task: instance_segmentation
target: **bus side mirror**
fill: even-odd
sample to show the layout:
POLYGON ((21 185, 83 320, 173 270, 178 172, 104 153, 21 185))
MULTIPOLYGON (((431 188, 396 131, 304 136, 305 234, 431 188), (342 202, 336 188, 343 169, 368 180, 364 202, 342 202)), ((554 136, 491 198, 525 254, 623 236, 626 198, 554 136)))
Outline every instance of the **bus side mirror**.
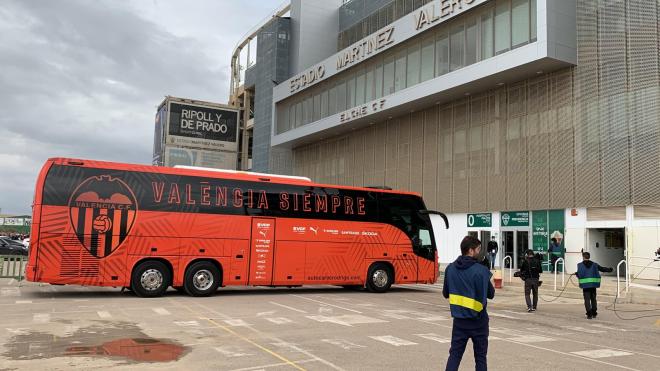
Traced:
POLYGON ((437 211, 429 210, 420 210, 419 213, 423 215, 428 215, 432 214, 439 215, 443 220, 447 229, 449 229, 449 224, 447 216, 443 213, 437 211))

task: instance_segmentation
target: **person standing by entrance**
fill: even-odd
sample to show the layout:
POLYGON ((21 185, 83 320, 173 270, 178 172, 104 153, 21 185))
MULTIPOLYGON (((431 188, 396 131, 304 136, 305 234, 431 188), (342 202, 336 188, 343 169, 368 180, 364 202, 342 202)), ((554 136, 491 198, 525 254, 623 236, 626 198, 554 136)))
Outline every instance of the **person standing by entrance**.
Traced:
POLYGON ((562 256, 562 250, 561 245, 556 238, 552 238, 551 243, 549 247, 548 252, 550 256, 550 272, 554 273, 554 269, 556 261, 562 256))
POLYGON ((600 286, 601 280, 600 272, 612 272, 613 268, 602 267, 597 263, 590 260, 590 252, 582 252, 583 262, 579 263, 577 267, 577 272, 574 273, 578 279, 579 283, 579 287, 583 289, 584 304, 586 311, 587 319, 591 319, 597 317, 597 300, 596 298, 597 290, 600 286))
POLYGON ((525 255, 525 259, 522 264, 520 270, 520 275, 524 282, 524 293, 528 312, 532 312, 536 311, 538 300, 538 291, 540 275, 542 271, 541 263, 532 250, 528 249, 525 255), (532 292, 533 300, 529 297, 532 292))
POLYGON ((489 255, 490 261, 490 267, 491 269, 495 269, 495 261, 498 250, 498 244, 495 236, 493 236, 487 245, 487 250, 489 255))
POLYGON ((478 263, 476 258, 481 252, 481 242, 476 238, 467 235, 461 242, 461 255, 452 263, 448 265, 445 271, 445 280, 443 286, 443 296, 449 300, 451 314, 453 318, 453 323, 451 345, 445 370, 451 371, 458 370, 468 340, 472 339, 476 367, 477 371, 487 370, 487 356, 489 329, 489 319, 486 309, 488 299, 493 299, 495 292, 493 285, 490 280, 491 274, 487 267, 478 263))

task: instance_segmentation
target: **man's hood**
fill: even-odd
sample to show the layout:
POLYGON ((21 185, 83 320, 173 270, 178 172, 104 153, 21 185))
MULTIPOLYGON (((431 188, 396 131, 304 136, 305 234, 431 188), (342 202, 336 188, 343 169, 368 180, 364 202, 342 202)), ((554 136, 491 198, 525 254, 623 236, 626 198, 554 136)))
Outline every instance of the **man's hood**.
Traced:
POLYGON ((591 260, 584 260, 583 263, 585 266, 585 267, 590 268, 593 263, 591 260))
POLYGON ((469 268, 476 263, 477 263, 476 259, 472 257, 461 255, 463 256, 460 256, 455 260, 454 265, 459 269, 467 269, 469 268))

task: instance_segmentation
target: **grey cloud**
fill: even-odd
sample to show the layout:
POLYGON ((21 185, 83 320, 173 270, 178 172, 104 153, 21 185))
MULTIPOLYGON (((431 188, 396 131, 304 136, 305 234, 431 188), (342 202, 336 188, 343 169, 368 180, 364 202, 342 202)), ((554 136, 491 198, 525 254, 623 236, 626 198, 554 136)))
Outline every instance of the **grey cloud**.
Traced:
POLYGON ((226 100, 228 74, 227 61, 213 60, 206 51, 210 47, 190 37, 175 36, 162 26, 145 19, 123 2, 107 1, 4 1, 0 13, 0 110, 0 136, 4 142, 0 147, 0 172, 5 174, 0 185, 0 207, 3 212, 28 213, 35 180, 40 167, 48 157, 64 156, 144 163, 150 163, 153 140, 153 123, 156 106, 167 94, 222 102, 226 100))

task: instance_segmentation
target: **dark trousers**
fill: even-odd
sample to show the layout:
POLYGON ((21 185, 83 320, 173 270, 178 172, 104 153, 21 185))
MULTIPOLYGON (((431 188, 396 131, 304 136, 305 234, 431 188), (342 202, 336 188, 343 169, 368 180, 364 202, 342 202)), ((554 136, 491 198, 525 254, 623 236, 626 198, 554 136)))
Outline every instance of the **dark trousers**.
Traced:
POLYGON ((559 259, 559 256, 552 254, 550 260, 550 265, 549 270, 554 273, 554 269, 556 261, 559 259))
POLYGON ((597 288, 584 288, 583 291, 584 303, 587 315, 593 315, 597 314, 597 298, 596 300, 597 292, 597 288))
POLYGON ((453 371, 458 370, 467 344, 468 339, 472 339, 476 370, 479 371, 487 371, 487 355, 489 330, 488 319, 486 319, 478 320, 454 319, 452 333, 451 346, 449 352, 449 356, 446 367, 446 371, 453 371))
POLYGON ((528 308, 532 308, 536 309, 538 301, 538 288, 539 278, 526 278, 525 283, 524 290, 526 303, 528 308), (530 290, 533 295, 533 303, 530 297, 530 290))

